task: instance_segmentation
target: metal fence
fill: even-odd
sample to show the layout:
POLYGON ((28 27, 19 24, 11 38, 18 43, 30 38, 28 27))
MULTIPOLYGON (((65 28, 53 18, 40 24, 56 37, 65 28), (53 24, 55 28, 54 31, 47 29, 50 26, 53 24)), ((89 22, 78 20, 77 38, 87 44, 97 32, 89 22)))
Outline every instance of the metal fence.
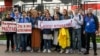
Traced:
POLYGON ((28 10, 32 8, 36 8, 38 10, 49 9, 53 9, 55 6, 60 7, 65 7, 65 5, 67 10, 69 6, 73 6, 71 5, 60 3, 44 3, 42 4, 33 4, 35 5, 31 4, 23 4, 22 6, 22 10, 28 10))

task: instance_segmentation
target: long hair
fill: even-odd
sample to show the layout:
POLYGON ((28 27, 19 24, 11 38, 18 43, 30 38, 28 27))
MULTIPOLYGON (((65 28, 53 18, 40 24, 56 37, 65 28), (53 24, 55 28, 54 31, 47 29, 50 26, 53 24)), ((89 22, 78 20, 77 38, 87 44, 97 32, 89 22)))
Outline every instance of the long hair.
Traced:
POLYGON ((63 9, 66 13, 64 16, 65 20, 66 19, 70 18, 68 16, 68 11, 65 9, 63 9))

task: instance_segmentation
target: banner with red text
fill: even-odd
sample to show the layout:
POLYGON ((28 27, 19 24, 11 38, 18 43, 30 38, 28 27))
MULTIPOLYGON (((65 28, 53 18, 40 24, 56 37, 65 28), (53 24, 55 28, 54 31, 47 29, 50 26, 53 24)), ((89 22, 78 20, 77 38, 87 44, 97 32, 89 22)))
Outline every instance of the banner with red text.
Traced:
POLYGON ((8 21, 3 21, 2 20, 1 25, 2 32, 16 32, 16 22, 8 21))
POLYGON ((72 19, 68 19, 70 20, 60 20, 56 21, 58 20, 54 21, 38 21, 38 28, 44 29, 45 27, 45 29, 52 28, 59 28, 68 27, 72 27, 72 19))
POLYGON ((26 33, 32 33, 32 27, 31 23, 17 23, 17 33, 25 34, 26 33))

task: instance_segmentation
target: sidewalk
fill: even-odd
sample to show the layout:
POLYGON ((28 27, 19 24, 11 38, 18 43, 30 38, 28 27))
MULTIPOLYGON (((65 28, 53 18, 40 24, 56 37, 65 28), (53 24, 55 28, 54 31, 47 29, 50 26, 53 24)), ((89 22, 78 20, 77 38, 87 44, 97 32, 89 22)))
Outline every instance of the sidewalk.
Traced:
MULTIPOLYGON (((23 53, 19 52, 11 52, 11 51, 7 53, 5 53, 6 46, 4 45, 0 45, 0 56, 94 56, 93 51, 94 50, 90 50, 90 54, 89 55, 77 54, 79 53, 71 54, 64 54, 66 53, 61 54, 56 52, 49 53, 45 53, 39 52, 41 53, 31 52, 21 52, 23 53)), ((100 50, 98 50, 98 56, 100 56, 100 50)))
MULTIPOLYGON (((6 40, 0 40, 0 45, 6 45, 6 40)), ((100 43, 97 43, 97 48, 99 48, 100 50, 100 43)), ((93 47, 92 42, 91 44, 90 42, 90 47, 94 48, 93 47)))

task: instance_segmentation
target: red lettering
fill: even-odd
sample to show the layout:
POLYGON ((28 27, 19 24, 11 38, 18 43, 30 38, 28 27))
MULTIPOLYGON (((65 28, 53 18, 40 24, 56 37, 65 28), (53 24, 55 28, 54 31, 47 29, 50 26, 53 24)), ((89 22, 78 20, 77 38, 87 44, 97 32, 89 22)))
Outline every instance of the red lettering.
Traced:
POLYGON ((12 31, 16 32, 16 27, 10 28, 12 29, 12 31))
POLYGON ((16 31, 23 33, 31 32, 31 29, 19 29, 16 31))
POLYGON ((16 27, 21 28, 22 28, 22 25, 19 25, 16 27))
POLYGON ((30 25, 26 25, 27 28, 30 28, 32 26, 30 25))

